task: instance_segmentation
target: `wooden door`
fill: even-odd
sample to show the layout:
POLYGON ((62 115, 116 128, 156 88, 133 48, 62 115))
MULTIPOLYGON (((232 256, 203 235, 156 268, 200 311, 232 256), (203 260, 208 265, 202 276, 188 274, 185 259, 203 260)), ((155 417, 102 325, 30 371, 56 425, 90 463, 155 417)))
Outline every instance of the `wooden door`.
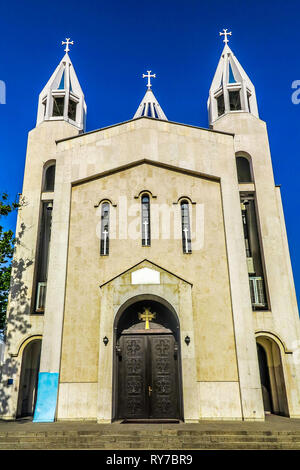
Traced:
POLYGON ((160 418, 171 419, 179 419, 178 407, 179 399, 179 393, 177 367, 177 359, 175 347, 175 341, 173 335, 162 335, 160 336, 152 335, 147 338, 150 344, 151 369, 150 374, 150 385, 152 390, 150 397, 150 417, 154 419, 160 418))
POLYGON ((164 335, 146 334, 134 335, 122 335, 119 342, 120 350, 118 364, 118 419, 179 419, 179 399, 178 366, 177 361, 176 346, 174 338, 172 334, 164 335))

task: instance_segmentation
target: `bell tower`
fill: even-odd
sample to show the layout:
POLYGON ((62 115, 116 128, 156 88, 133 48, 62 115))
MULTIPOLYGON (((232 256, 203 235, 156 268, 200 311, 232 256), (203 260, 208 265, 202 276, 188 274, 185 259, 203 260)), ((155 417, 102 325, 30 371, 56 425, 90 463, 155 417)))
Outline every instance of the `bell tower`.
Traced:
MULTIPOLYGON (((236 179, 236 189, 239 193, 241 216, 245 248, 245 265, 248 272, 249 284, 248 297, 251 301, 252 308, 244 320, 252 324, 253 338, 256 338, 257 346, 268 344, 266 338, 275 338, 275 342, 286 345, 279 361, 285 374, 293 376, 294 399, 289 402, 289 416, 300 416, 300 366, 284 351, 293 351, 300 337, 299 316, 281 198, 281 188, 275 184, 267 127, 266 123, 259 116, 255 88, 252 82, 228 45, 228 37, 232 34, 225 29, 219 34, 223 36, 225 44, 210 88, 208 102, 208 116, 210 128, 218 131, 228 132, 234 135, 234 153, 231 158, 236 162, 232 166, 236 179)), ((277 412, 287 415, 285 391, 273 389, 271 398, 275 404, 278 396, 277 412)), ((242 359, 237 353, 240 365, 240 381, 243 389, 243 372, 242 359)), ((237 332, 237 350, 239 347, 240 336, 237 332)), ((272 379, 272 369, 267 372, 272 379)), ((264 394, 263 382, 261 390, 264 394)), ((252 360, 256 357, 252 354, 252 360)), ((271 363, 271 355, 268 359, 271 363)))
POLYGON ((250 79, 228 45, 228 40, 227 36, 232 34, 225 29, 219 34, 224 36, 225 45, 223 50, 210 88, 208 102, 209 123, 211 127, 219 118, 225 114, 239 112, 250 113, 259 118, 258 112, 255 88, 250 79))
MULTIPOLYGON (((41 371, 45 370, 43 364, 45 353, 44 341, 40 339, 45 336, 47 312, 46 303, 51 280, 48 268, 50 264, 51 247, 60 227, 60 195, 63 186, 62 161, 57 155, 57 140, 75 136, 85 131, 85 125, 87 108, 82 90, 69 55, 69 46, 74 43, 68 38, 61 43, 65 46, 65 54, 39 96, 36 126, 29 132, 28 139, 22 195, 26 203, 18 215, 16 232, 20 239, 16 246, 12 271, 11 292, 7 314, 7 336, 11 339, 5 353, 6 368, 3 373, 4 380, 10 377, 11 370, 15 370, 18 378, 21 373, 21 360, 11 358, 11 351, 18 351, 18 345, 22 343, 25 334, 37 342, 27 348, 32 353, 41 349, 41 371), (22 315, 19 311, 22 304, 22 315)), ((13 419, 25 410, 22 403, 28 401, 26 397, 18 393, 14 386, 7 400, 7 408, 3 414, 4 419, 13 419)), ((26 409, 29 414, 33 413, 34 394, 37 387, 31 387, 33 391, 29 401, 31 408, 26 409)), ((36 359, 34 373, 36 378, 38 368, 38 362, 36 359)))
POLYGON ((39 98, 37 120, 37 126, 44 121, 65 121, 75 126, 81 131, 85 131, 86 112, 87 110, 84 96, 72 63, 69 56, 69 45, 75 43, 66 37, 66 41, 61 44, 66 45, 65 54, 46 85, 40 93, 39 98))

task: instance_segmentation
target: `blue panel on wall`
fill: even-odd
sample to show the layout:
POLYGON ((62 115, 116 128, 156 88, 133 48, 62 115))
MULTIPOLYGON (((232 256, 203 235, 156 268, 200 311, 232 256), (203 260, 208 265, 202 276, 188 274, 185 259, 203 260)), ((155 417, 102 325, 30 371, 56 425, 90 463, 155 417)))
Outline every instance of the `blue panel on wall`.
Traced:
POLYGON ((54 373, 40 372, 39 375, 38 387, 37 398, 34 415, 33 422, 53 422, 55 417, 56 406, 57 400, 58 387, 58 383, 59 373, 54 373))

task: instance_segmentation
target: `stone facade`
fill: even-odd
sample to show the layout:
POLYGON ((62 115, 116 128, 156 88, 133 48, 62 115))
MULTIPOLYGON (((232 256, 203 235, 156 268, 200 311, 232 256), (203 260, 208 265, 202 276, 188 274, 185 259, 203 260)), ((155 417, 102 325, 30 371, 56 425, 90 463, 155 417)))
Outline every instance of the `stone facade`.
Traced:
POLYGON ((8 316, 7 343, 2 379, 2 418, 10 419, 22 414, 21 396, 24 373, 21 366, 24 352, 31 341, 41 341, 41 359, 35 421, 70 420, 94 420, 108 424, 116 417, 115 371, 116 325, 125 307, 141 300, 159 302, 175 314, 180 326, 179 354, 183 418, 186 423, 205 419, 264 420, 264 408, 256 341, 266 349, 274 410, 292 417, 300 417, 300 369, 297 353, 300 337, 298 312, 279 189, 274 182, 266 125, 255 114, 243 110, 222 115, 211 124, 210 130, 143 116, 124 123, 87 133, 66 119, 42 121, 29 135, 23 191, 26 204, 19 213, 17 231, 20 241, 16 249, 8 316), (258 212, 259 230, 267 288, 268 308, 253 311, 251 300, 239 193, 255 194, 258 212), (53 205, 45 309, 41 312, 36 311, 37 264, 41 222, 41 204, 46 201, 53 205), (151 211, 151 246, 141 246, 141 194, 149 194, 151 211), (182 250, 181 200, 188 200, 192 229, 192 254, 182 250), (101 206, 105 200, 110 206, 110 235, 108 256, 100 256, 101 206), (238 183, 235 155, 243 155, 252 160, 253 182, 238 183), (52 192, 43 190, 44 171, 49 162, 55 163, 55 186, 52 192))

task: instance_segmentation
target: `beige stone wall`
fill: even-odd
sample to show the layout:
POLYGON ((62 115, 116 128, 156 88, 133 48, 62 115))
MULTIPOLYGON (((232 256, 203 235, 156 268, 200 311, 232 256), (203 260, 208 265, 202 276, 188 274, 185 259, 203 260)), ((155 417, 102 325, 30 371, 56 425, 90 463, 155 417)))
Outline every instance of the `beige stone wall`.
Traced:
POLYGON ((271 338, 280 347, 282 364, 289 407, 289 416, 300 417, 300 363, 299 359, 300 327, 299 317, 284 218, 281 201, 280 188, 275 186, 266 123, 250 114, 238 112, 229 114, 222 117, 214 124, 214 128, 225 131, 235 133, 234 144, 236 153, 245 152, 251 159, 253 169, 254 183, 251 188, 246 185, 240 184, 240 191, 249 189, 255 192, 262 250, 267 288, 269 299, 269 310, 253 312, 253 330, 261 337, 271 338))
MULTIPOLYGON (((109 331, 99 331, 101 292, 99 286, 135 265, 145 258, 191 283, 192 307, 191 316, 194 330, 196 379, 203 382, 237 382, 238 380, 225 240, 221 194, 218 182, 157 167, 147 164, 142 165, 106 176, 73 187, 71 206, 66 293, 60 383, 98 382, 98 366, 99 342, 103 336, 113 337, 112 323, 114 316, 113 309, 106 313, 111 319, 109 331), (151 200, 151 206, 166 204, 180 213, 180 204, 172 205, 181 196, 188 196, 194 202, 204 206, 204 245, 190 255, 182 254, 181 229, 179 225, 175 227, 177 239, 174 239, 174 227, 171 223, 171 240, 152 239, 150 247, 141 247, 139 220, 138 215, 137 235, 139 239, 110 240, 110 256, 104 257, 99 255, 100 242, 97 233, 97 227, 100 221, 99 209, 93 206, 102 199, 109 199, 118 206, 110 210, 115 211, 118 231, 118 214, 120 198, 126 195, 128 207, 132 204, 136 204, 139 211, 140 200, 135 199, 137 188, 148 190, 157 197, 151 200)), ((130 283, 121 283, 114 291, 113 302, 122 295, 133 296, 134 290, 130 283)), ((178 298, 178 285, 173 281, 162 282, 160 294, 164 299, 167 290, 171 288, 172 296, 178 298)), ((136 211, 129 220, 129 224, 136 219, 136 211)), ((196 205, 189 205, 195 216, 196 205)), ((239 401, 239 394, 233 399, 239 401)))
MULTIPOLYGON (((58 419, 94 417, 95 384, 99 382, 103 346, 100 311, 114 301, 113 292, 126 296, 126 287, 108 287, 105 296, 98 286, 146 258, 193 284, 188 295, 184 285, 180 285, 178 299, 179 311, 192 312, 193 320, 185 313, 186 328, 193 336, 193 346, 185 351, 185 398, 193 397, 192 403, 186 402, 185 413, 191 419, 215 417, 219 419, 229 417, 251 419, 263 419, 263 412, 253 330, 253 325, 235 165, 233 135, 145 118, 133 121, 58 142, 55 147, 54 140, 74 135, 78 132, 66 123, 44 123, 32 132, 24 185, 28 190, 33 189, 32 206, 24 215, 24 222, 33 229, 25 249, 35 253, 41 182, 39 173, 43 163, 53 158, 57 160, 45 315, 42 324, 38 324, 35 334, 43 333, 41 372, 61 372, 58 408, 58 419), (190 255, 182 255, 181 240, 153 240, 151 248, 142 248, 136 240, 111 241, 111 254, 107 259, 99 258, 99 240, 95 235, 95 227, 100 218, 94 205, 104 197, 110 197, 113 203, 119 204, 118 194, 132 199, 146 188, 158 197, 151 202, 173 204, 181 196, 190 196, 193 202, 203 204, 205 228, 203 249, 190 255), (178 171, 145 164, 120 172, 114 171, 121 166, 133 163, 143 159, 177 167, 178 171), (223 401, 214 404, 210 391, 215 389, 217 401, 221 396, 223 401), (195 369, 190 380, 189 363, 193 356, 195 369), (211 176, 205 179, 190 170, 211 176)), ((104 362, 105 383, 110 383, 103 395, 98 393, 97 414, 101 419, 100 404, 105 400, 111 403, 111 388, 109 362, 104 362)), ((28 271, 28 289, 32 284, 34 265, 28 271)), ((166 295, 168 289, 160 285, 161 293, 166 295)), ((110 419, 108 406, 103 419, 110 419)))
MULTIPOLYGON (((34 280, 39 221, 42 195, 41 196, 44 165, 50 160, 56 160, 56 139, 78 135, 78 130, 71 125, 61 121, 55 122, 44 122, 29 132, 22 195, 24 204, 18 213, 16 232, 17 240, 13 265, 11 290, 7 312, 7 344, 5 352, 5 364, 3 372, 2 394, 5 398, 0 407, 0 415, 7 419, 15 417, 18 396, 20 373, 23 349, 21 345, 28 339, 43 335, 44 325, 44 316, 33 314, 34 307, 35 285, 34 280), (6 387, 6 378, 13 378, 15 387, 6 387)), ((53 198, 53 192, 44 195, 47 200, 53 198)))

